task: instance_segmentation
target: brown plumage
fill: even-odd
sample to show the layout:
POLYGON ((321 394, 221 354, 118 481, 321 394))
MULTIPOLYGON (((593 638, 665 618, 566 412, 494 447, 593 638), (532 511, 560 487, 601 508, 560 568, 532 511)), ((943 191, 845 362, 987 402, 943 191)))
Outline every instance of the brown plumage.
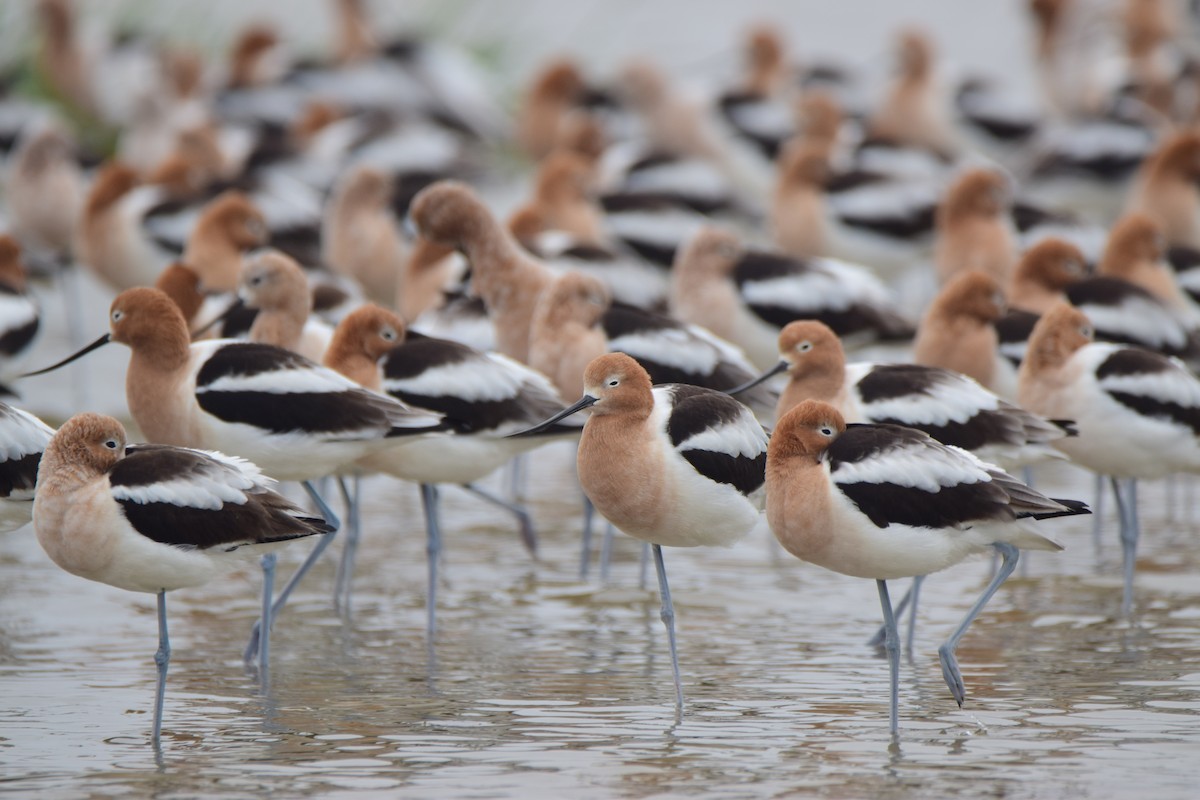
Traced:
POLYGON ((867 128, 869 136, 905 145, 927 149, 944 157, 953 157, 961 147, 949 118, 946 98, 939 94, 935 79, 933 46, 925 32, 909 28, 898 35, 896 49, 899 72, 881 103, 868 122, 867 128))
POLYGON ((1192 313, 1197 311, 1195 305, 1178 285, 1174 271, 1166 261, 1166 242, 1161 226, 1147 215, 1132 212, 1118 220, 1110 232, 1098 269, 1099 274, 1123 279, 1148 291, 1174 310, 1192 313))
POLYGON ((322 222, 322 255, 327 264, 335 271, 352 279, 361 285, 367 297, 377 303, 397 306, 403 295, 403 272, 409 253, 390 205, 392 190, 390 179, 379 170, 363 164, 346 170, 338 180, 326 204, 322 222))
POLYGON ((382 373, 379 360, 404 340, 406 332, 404 321, 395 313, 375 304, 367 303, 357 308, 339 322, 321 363, 337 371, 364 387, 379 392, 382 388, 382 373))
POLYGON ((582 74, 574 62, 566 58, 560 58, 552 61, 541 68, 535 75, 526 93, 517 117, 517 139, 523 150, 533 158, 540 159, 550 152, 557 143, 564 120, 578 104, 586 88, 582 74))
POLYGON ((1008 179, 1002 174, 990 169, 973 169, 964 173, 947 188, 938 206, 935 219, 936 233, 934 256, 939 282, 944 283, 961 271, 980 270, 989 274, 1003 285, 1007 285, 1017 256, 1015 233, 1008 212, 1011 202, 1011 189, 1008 179))
POLYGON ((1008 302, 1011 307, 1041 315, 1053 305, 1065 299, 1064 289, 1088 277, 1088 267, 1083 253, 1074 245, 1064 240, 1051 237, 1040 241, 1023 254, 1014 271, 1008 294, 1008 302))
POLYGON ((941 367, 965 374, 1001 396, 1011 396, 1013 387, 1005 385, 999 371, 998 336, 993 323, 1004 314, 1005 304, 1001 286, 997 280, 986 273, 972 270, 958 275, 948 282, 935 298, 919 324, 914 344, 914 359, 916 363, 941 367))
POLYGON ((256 206, 241 192, 229 190, 216 197, 204 207, 189 237, 182 258, 199 275, 204 289, 211 292, 231 292, 236 290, 242 271, 242 256, 245 251, 264 246, 267 242, 269 235, 265 219, 256 206))
POLYGON ((496 331, 498 350, 504 354, 523 362, 528 358, 530 326, 538 296, 553 278, 553 273, 543 264, 521 250, 469 186, 456 181, 440 181, 422 190, 413 200, 410 215, 422 236, 435 244, 452 247, 464 253, 471 266, 473 287, 485 304, 496 331))
POLYGON ((831 244, 826 218, 825 185, 831 173, 828 142, 796 140, 783 149, 778 161, 776 182, 770 216, 772 237, 776 244, 787 253, 799 257, 815 257, 829 255, 831 244))
POLYGON ((1196 186, 1200 177, 1200 132, 1184 131, 1168 138, 1144 162, 1137 175, 1127 205, 1127 211, 1138 211, 1147 215, 1161 226, 1169 244, 1200 248, 1200 189, 1196 186))
POLYGON ((571 398, 583 395, 583 375, 586 367, 594 359, 608 351, 607 338, 601 324, 603 316, 610 306, 611 296, 606 286, 597 278, 577 272, 567 272, 554 280, 542 293, 536 305, 530 331, 529 365, 549 377, 563 397, 571 398))

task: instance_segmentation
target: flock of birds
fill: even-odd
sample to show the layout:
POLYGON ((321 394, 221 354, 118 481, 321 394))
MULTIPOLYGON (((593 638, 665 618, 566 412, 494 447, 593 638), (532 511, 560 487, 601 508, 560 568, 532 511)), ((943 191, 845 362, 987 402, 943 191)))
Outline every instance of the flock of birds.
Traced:
POLYGON ((38 50, 28 65, 54 102, 24 97, 14 75, 0 82, 0 145, 4 161, 0 281, 0 376, 15 399, 34 373, 20 374, 43 313, 76 313, 78 271, 87 270, 115 291, 106 334, 51 370, 112 341, 130 348, 126 401, 143 443, 131 443, 118 419, 81 412, 55 430, 15 405, 0 406, 0 523, 9 531, 30 522, 50 559, 73 574, 158 597, 160 647, 153 740, 159 744, 169 651, 165 595, 262 558, 263 609, 245 654, 267 681, 272 618, 342 526, 320 488, 333 475, 345 498, 349 523, 334 597, 348 604, 358 527, 357 477, 376 472, 420 484, 429 545, 428 636, 434 638, 442 485, 457 484, 514 515, 529 548, 537 546, 529 511, 475 482, 549 441, 576 440, 587 533, 594 513, 652 547, 672 656, 677 719, 684 707, 663 546, 734 545, 765 516, 780 544, 799 559, 878 583, 890 671, 890 731, 898 732, 899 633, 886 581, 936 572, 991 547, 1002 560, 983 594, 939 651, 944 678, 960 706, 966 694, 954 651, 960 638, 1016 565, 1020 549, 1061 550, 1035 521, 1090 513, 1082 501, 1048 497, 1012 475, 1042 461, 1067 459, 1113 482, 1124 551, 1124 613, 1132 610, 1138 528, 1136 482, 1200 468, 1200 104, 1200 72, 1178 8, 1168 0, 1126 0, 1103 14, 1085 0, 1030 0, 1040 98, 1025 100, 991 79, 946 85, 930 38, 916 27, 898 35, 895 76, 872 104, 849 69, 799 62, 773 27, 748 31, 741 77, 703 98, 686 93, 650 59, 630 60, 602 84, 565 56, 532 76, 511 119, 461 52, 424 38, 383 40, 359 0, 335 0, 332 53, 301 61, 268 24, 241 31, 221 68, 181 45, 131 34, 88 48, 69 0, 40 0, 38 50), (536 164, 527 199, 502 217, 494 203, 518 150, 536 164), (277 596, 273 588, 276 548, 314 535, 319 543, 277 596), (273 480, 301 481, 318 510, 310 512, 272 489, 273 480), (63 290, 64 302, 40 306, 28 282, 63 290), (108 151, 96 151, 97 130, 113 132, 108 151), (865 348, 892 361, 852 361, 865 348))

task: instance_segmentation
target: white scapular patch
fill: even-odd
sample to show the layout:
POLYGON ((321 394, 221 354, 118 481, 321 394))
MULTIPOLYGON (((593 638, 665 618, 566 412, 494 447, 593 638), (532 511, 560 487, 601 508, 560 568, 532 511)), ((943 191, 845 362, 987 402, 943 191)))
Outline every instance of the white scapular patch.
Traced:
POLYGON ((1100 387, 1109 392, 1120 392, 1148 398, 1156 401, 1177 404, 1186 409, 1200 408, 1200 381, 1181 365, 1175 369, 1163 372, 1117 375, 1107 376, 1098 382, 1100 387))
POLYGON ((197 386, 196 393, 215 392, 259 392, 282 395, 291 394, 306 394, 339 393, 360 387, 330 370, 314 365, 308 368, 290 368, 267 371, 250 376, 226 375, 208 384, 197 386))
POLYGON ((430 368, 415 376, 402 379, 386 379, 384 385, 385 390, 431 397, 452 397, 471 402, 492 402, 512 399, 519 394, 524 376, 500 361, 481 354, 466 360, 430 368))
POLYGON ((205 510, 219 510, 227 503, 242 505, 248 500, 245 491, 253 487, 253 482, 244 478, 235 482, 231 473, 216 475, 202 473, 184 478, 170 479, 143 486, 113 486, 112 496, 119 501, 125 500, 141 504, 162 503, 205 510))
POLYGON ((958 448, 924 445, 907 445, 882 452, 857 462, 840 463, 831 473, 831 478, 838 483, 891 484, 936 493, 942 488, 965 484, 984 483, 991 481, 986 465, 971 454, 958 448))
POLYGON ((1117 306, 1086 304, 1078 306, 1091 321, 1096 329, 1118 331, 1137 341, 1155 348, 1169 347, 1178 349, 1183 348, 1187 340, 1187 333, 1182 323, 1165 307, 1149 298, 1127 297, 1117 306))

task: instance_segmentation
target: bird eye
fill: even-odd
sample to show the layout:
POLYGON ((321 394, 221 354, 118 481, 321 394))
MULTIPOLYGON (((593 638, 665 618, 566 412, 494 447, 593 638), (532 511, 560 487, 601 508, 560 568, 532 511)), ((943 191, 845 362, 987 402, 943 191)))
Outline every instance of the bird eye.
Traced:
POLYGON ((804 341, 797 346, 797 351, 802 352, 806 352, 810 351, 813 347, 812 341, 804 341))
POLYGON ((103 443, 105 447, 111 450, 116 450, 118 446, 118 442, 114 439, 110 438, 103 443))
POLYGON ((1080 333, 1085 337, 1089 339, 1093 337, 1094 333, 1092 327, 1088 325, 1084 325, 1079 328, 1080 333))
POLYGON ((120 321, 123 318, 124 314, 120 309, 116 309, 111 312, 111 321, 115 323, 120 321))
POLYGON ((610 387, 615 387, 619 385, 619 380, 615 378, 611 378, 607 384, 610 387))
POLYGON ((824 425, 818 430, 822 435, 827 437, 832 436, 834 432, 832 427, 828 425, 824 425))
POLYGON ((386 327, 381 330, 380 334, 383 339, 387 341, 392 341, 397 338, 397 334, 395 330, 389 327, 386 327))

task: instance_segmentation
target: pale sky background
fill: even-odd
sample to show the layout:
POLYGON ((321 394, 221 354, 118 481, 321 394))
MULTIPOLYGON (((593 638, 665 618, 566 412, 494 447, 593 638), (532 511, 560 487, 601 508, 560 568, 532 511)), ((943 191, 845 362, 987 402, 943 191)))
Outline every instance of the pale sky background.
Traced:
MULTIPOLYGON (((1031 28, 1024 0, 738 0, 519 0, 426 0, 413 2, 367 1, 372 17, 383 31, 426 30, 496 55, 504 86, 510 89, 549 56, 570 51, 600 77, 628 56, 651 53, 680 78, 718 74, 731 68, 740 34, 751 24, 766 21, 781 28, 797 57, 834 57, 877 73, 887 69, 890 38, 901 25, 920 24, 931 33, 949 67, 995 73, 1019 87, 1030 87, 1031 28)), ((89 0, 77 3, 93 27, 101 20, 139 19, 151 28, 222 53, 234 30, 251 20, 272 19, 301 50, 318 50, 332 28, 331 0, 89 0)), ((0 57, 8 61, 28 43, 33 0, 0 0, 0 57)))

